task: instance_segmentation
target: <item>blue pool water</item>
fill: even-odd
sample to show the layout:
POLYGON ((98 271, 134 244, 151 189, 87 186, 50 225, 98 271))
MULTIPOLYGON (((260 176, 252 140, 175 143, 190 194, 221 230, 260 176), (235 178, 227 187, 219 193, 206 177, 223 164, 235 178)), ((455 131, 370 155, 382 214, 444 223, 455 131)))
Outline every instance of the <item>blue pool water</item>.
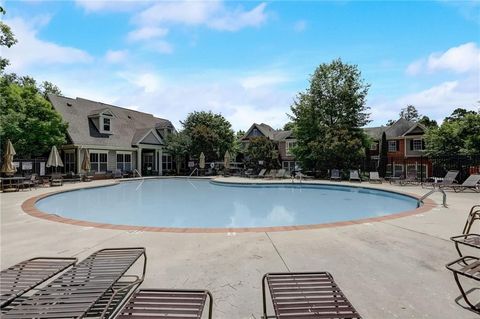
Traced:
POLYGON ((103 223, 142 226, 173 227, 254 227, 300 225, 325 223, 381 216, 415 209, 417 204, 416 200, 408 196, 382 191, 355 187, 327 185, 234 185, 219 184, 205 180, 163 179, 123 182, 115 186, 85 189, 62 193, 45 198, 36 203, 36 207, 43 212, 55 214, 64 217, 103 223))

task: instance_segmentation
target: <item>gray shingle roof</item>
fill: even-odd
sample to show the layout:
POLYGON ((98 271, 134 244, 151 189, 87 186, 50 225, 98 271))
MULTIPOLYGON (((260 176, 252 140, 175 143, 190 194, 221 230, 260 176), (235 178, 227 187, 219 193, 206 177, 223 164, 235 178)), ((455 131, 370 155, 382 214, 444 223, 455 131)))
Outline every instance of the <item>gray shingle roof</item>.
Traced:
POLYGON ((166 128, 174 128, 172 124, 169 120, 155 117, 151 114, 141 112, 103 103, 80 98, 74 99, 52 94, 47 95, 55 109, 69 125, 68 130, 68 134, 74 144, 83 145, 93 145, 126 148, 130 148, 135 140, 145 135, 147 131, 153 128, 161 129, 166 128), (101 134, 97 129, 90 118, 93 115, 106 111, 107 110, 111 111, 115 116, 111 121, 111 128, 112 134, 101 134), (142 136, 138 137, 142 132, 142 136))
POLYGON ((404 119, 405 118, 401 118, 393 124, 389 126, 372 127, 364 128, 364 132, 372 138, 377 140, 381 139, 382 133, 385 132, 387 139, 391 139, 400 137, 412 128, 418 124, 418 123, 404 119))

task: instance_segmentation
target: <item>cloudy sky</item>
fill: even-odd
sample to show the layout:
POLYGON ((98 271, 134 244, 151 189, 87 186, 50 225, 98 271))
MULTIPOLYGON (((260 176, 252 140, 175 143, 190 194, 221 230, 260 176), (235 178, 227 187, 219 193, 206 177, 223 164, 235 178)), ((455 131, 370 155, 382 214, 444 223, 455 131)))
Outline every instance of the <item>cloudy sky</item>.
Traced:
POLYGON ((11 28, 20 42, 10 49, 2 49, 1 55, 9 58, 11 63, 7 71, 50 81, 58 85, 65 96, 86 98, 136 109, 170 119, 177 126, 192 110, 209 110, 222 113, 236 130, 246 129, 254 122, 264 122, 280 129, 286 121, 289 108, 297 93, 307 88, 309 76, 319 64, 340 57, 346 62, 358 65, 366 81, 371 84, 368 105, 371 109, 371 125, 380 125, 397 116, 400 109, 409 103, 415 105, 421 113, 440 120, 458 106, 478 110, 480 97, 480 1, 440 1, 382 2, 340 1, 336 2, 316 1, 275 1, 271 2, 237 1, 92 1, 88 0, 66 1, 0 1, 7 11, 4 20, 11 28))

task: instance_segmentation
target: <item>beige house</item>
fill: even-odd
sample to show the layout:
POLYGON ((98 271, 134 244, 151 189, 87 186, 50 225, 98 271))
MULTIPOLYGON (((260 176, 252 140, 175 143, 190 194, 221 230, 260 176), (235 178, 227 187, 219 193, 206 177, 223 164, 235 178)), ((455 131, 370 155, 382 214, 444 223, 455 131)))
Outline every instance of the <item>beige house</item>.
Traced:
POLYGON ((151 114, 80 98, 71 98, 50 94, 48 97, 54 108, 68 124, 67 135, 67 143, 61 147, 65 172, 82 173, 81 166, 85 150, 90 154, 91 169, 98 177, 107 175, 117 170, 128 172, 138 171, 141 175, 163 175, 165 171, 173 170, 172 157, 164 151, 166 136, 176 130, 169 120, 155 117, 151 114))

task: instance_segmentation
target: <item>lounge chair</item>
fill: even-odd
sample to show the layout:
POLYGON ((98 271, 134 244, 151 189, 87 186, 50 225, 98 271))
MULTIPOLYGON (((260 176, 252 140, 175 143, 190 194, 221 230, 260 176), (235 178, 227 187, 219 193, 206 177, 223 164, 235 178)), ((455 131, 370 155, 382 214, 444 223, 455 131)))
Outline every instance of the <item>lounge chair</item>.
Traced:
POLYGON ((141 289, 134 293, 116 318, 120 319, 133 318, 187 318, 198 319, 202 318, 205 304, 208 297, 209 301, 208 319, 212 319, 212 313, 213 299, 211 293, 206 290, 187 290, 165 289, 141 289))
POLYGON ((340 171, 337 169, 332 169, 331 171, 330 180, 336 180, 340 181, 341 179, 340 171))
POLYGON ((453 272, 454 278, 461 293, 466 303, 475 311, 480 311, 480 307, 475 306, 469 299, 459 279, 459 276, 472 279, 480 283, 480 258, 471 256, 464 256, 446 265, 446 268, 453 272))
POLYGON ((81 177, 78 175, 72 172, 68 172, 64 178, 63 177, 63 182, 73 182, 73 183, 77 182, 81 182, 81 177))
POLYGON ((95 172, 93 171, 88 171, 83 177, 83 181, 85 182, 89 182, 93 180, 95 175, 95 172))
POLYGON ((480 174, 472 174, 460 185, 455 185, 449 186, 456 192, 460 192, 466 190, 471 190, 475 192, 480 192, 480 184, 479 186, 480 180, 480 174))
POLYGON ((50 184, 50 186, 62 186, 63 184, 63 179, 61 174, 59 173, 53 173, 51 177, 50 184))
POLYGON ((276 173, 275 177, 278 178, 285 178, 286 170, 284 169, 279 169, 276 173))
POLYGON ((303 273, 269 273, 263 276, 262 283, 263 307, 263 319, 272 318, 267 316, 266 295, 266 283, 269 288, 275 314, 275 318, 317 318, 332 319, 345 318, 356 319, 361 317, 344 295, 331 276, 328 272, 305 272, 303 273))
POLYGON ((23 181, 22 186, 24 188, 28 187, 31 191, 32 186, 33 187, 36 189, 38 187, 39 181, 37 177, 37 174, 33 174, 29 176, 26 176, 26 179, 23 181))
POLYGON ((77 258, 36 257, 19 263, 0 272, 0 284, 1 288, 0 301, 0 310, 1 308, 3 313, 8 307, 10 305, 16 302, 23 295, 36 287, 42 283, 63 271, 72 266, 77 262, 77 258))
POLYGON ((123 178, 123 174, 121 170, 120 169, 116 169, 114 173, 113 174, 113 178, 115 179, 119 178, 123 178))
POLYGON ((99 250, 61 275, 49 284, 2 315, 2 319, 25 318, 79 318, 95 316, 102 318, 111 318, 117 313, 126 297, 140 285, 144 278, 146 267, 146 261, 145 248, 113 248, 99 250), (124 274, 143 256, 144 257, 143 270, 141 276, 124 274))
POLYGON ((369 173, 369 183, 380 183, 380 184, 382 183, 382 179, 379 177, 379 173, 376 171, 374 171, 369 173))
POLYGON ((467 235, 465 234, 469 234, 472 226, 475 221, 480 221, 480 205, 474 205, 470 210, 468 217, 463 229, 462 234, 467 235))
POLYGON ((297 173, 296 171, 294 177, 300 179, 300 180, 305 179, 312 179, 315 177, 307 175, 302 173, 301 171, 297 171, 297 173))
POLYGON ((413 169, 415 170, 410 170, 410 171, 406 173, 405 178, 400 178, 398 181, 400 185, 404 186, 410 184, 410 185, 418 183, 418 179, 417 170, 413 169))
POLYGON ((357 170, 350 170, 349 176, 349 180, 350 182, 354 181, 361 182, 361 177, 360 179, 359 171, 357 170))
POLYGON ((422 187, 427 186, 437 187, 442 188, 449 187, 457 183, 456 179, 460 171, 456 170, 451 170, 446 173, 446 174, 444 178, 440 181, 435 181, 427 183, 422 183, 422 187))
POLYGON ((275 178, 276 174, 277 174, 277 170, 273 169, 269 171, 265 176, 265 178, 273 178, 271 179, 275 178))
POLYGON ((264 178, 265 176, 265 174, 267 170, 265 169, 261 169, 257 176, 255 177, 260 178, 264 178))

